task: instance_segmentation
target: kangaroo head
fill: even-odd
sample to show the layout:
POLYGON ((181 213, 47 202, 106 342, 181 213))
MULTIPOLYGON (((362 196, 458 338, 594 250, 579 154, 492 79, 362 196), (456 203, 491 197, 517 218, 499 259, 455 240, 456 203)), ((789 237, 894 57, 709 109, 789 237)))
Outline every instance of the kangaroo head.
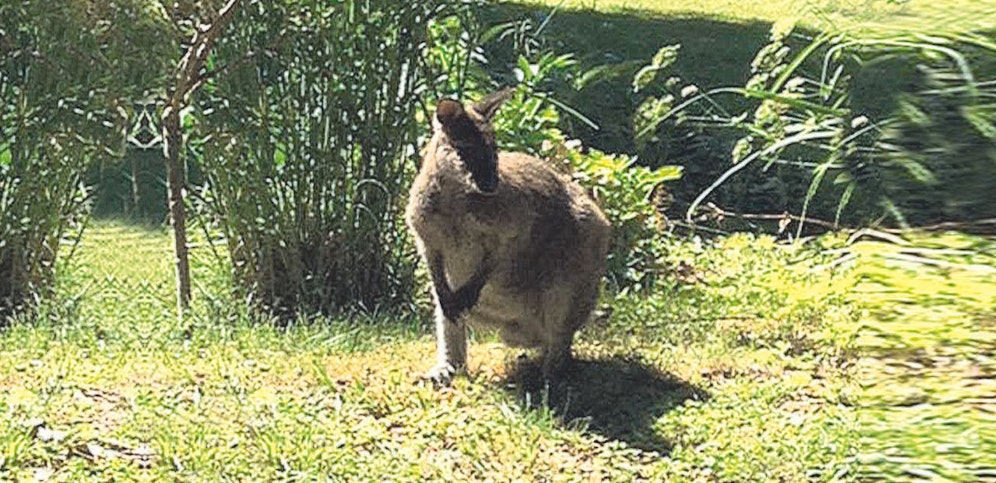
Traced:
POLYGON ((437 136, 441 135, 445 138, 441 141, 454 147, 462 161, 470 173, 473 181, 481 192, 494 192, 498 187, 497 146, 492 126, 492 120, 499 107, 513 95, 514 89, 506 88, 484 98, 479 102, 466 109, 458 100, 448 99, 440 100, 437 104, 433 126, 437 136))

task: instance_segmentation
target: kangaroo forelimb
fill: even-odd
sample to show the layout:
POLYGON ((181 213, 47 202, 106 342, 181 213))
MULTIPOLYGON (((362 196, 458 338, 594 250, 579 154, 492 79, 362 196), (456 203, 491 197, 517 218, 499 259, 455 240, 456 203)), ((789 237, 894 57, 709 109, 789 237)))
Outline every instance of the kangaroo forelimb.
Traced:
POLYGON ((468 310, 472 308, 478 301, 482 288, 486 284, 490 271, 486 263, 482 263, 471 279, 455 291, 452 290, 446 280, 442 256, 436 256, 430 268, 430 273, 440 307, 448 320, 455 321, 468 310))

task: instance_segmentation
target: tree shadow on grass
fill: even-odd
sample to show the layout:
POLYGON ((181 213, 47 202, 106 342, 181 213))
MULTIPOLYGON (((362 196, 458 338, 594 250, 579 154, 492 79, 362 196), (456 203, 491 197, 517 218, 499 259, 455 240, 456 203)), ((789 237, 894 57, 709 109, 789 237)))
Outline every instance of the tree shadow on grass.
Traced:
POLYGON ((666 454, 670 452, 673 443, 653 429, 655 421, 663 415, 690 400, 704 401, 710 397, 707 392, 674 376, 639 361, 622 357, 600 360, 576 360, 566 369, 562 380, 549 385, 544 385, 538 361, 521 359, 515 363, 502 383, 506 390, 513 393, 526 405, 535 409, 545 405, 567 424, 584 423, 590 431, 610 439, 624 442, 634 448, 666 454))

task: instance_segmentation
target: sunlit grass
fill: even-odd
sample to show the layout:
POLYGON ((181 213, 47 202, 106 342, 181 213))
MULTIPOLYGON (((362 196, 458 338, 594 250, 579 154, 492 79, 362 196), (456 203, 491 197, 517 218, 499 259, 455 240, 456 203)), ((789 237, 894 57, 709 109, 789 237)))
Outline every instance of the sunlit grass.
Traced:
POLYGON ((38 321, 20 321, 0 334, 0 479, 195 481, 223 479, 269 481, 286 479, 364 481, 531 479, 541 475, 552 480, 826 480, 856 474, 849 456, 856 453, 855 414, 842 352, 850 335, 833 328, 853 316, 841 303, 843 277, 813 270, 825 258, 808 249, 785 247, 765 238, 735 236, 713 246, 692 241, 675 243, 672 262, 692 266, 697 275, 650 299, 619 297, 612 318, 583 330, 577 349, 581 361, 563 384, 547 390, 536 385, 536 367, 485 334, 476 334, 471 350, 471 376, 440 392, 419 381, 419 374, 430 367, 435 350, 426 324, 407 314, 293 323, 287 328, 252 320, 223 294, 226 275, 216 267, 205 244, 194 249, 195 271, 202 284, 192 316, 181 323, 174 315, 168 233, 102 221, 88 230, 74 262, 61 273, 58 299, 47 305, 38 321))
POLYGON ((395 481, 515 479, 695 481, 823 481, 874 478, 978 481, 994 474, 993 363, 996 245, 982 238, 959 235, 908 235, 905 244, 869 235, 850 245, 841 236, 826 237, 806 245, 785 245, 767 237, 736 235, 710 242, 679 240, 671 245, 669 287, 651 297, 621 296, 606 300, 615 310, 610 318, 582 330, 578 346, 579 362, 563 384, 546 389, 537 385, 537 368, 486 334, 474 335, 469 378, 458 378, 452 388, 437 391, 418 378, 432 363, 434 345, 425 322, 407 314, 292 323, 286 328, 252 319, 222 294, 225 275, 215 264, 206 245, 195 245, 195 272, 202 281, 193 316, 181 323, 174 315, 167 232, 102 221, 88 229, 73 264, 63 266, 57 300, 44 304, 40 320, 18 321, 0 334, 0 480, 119 481, 290 480, 395 481))
POLYGON ((853 299, 864 307, 860 321, 861 335, 855 343, 862 356, 857 366, 863 385, 860 419, 863 441, 861 460, 867 477, 943 481, 982 481, 996 476, 996 418, 996 329, 996 242, 950 232, 939 236, 909 236, 910 244, 887 243, 870 237, 850 249, 861 257, 853 299))
POLYGON ((761 22, 795 21, 805 27, 821 30, 832 29, 857 29, 872 35, 877 32, 902 30, 958 32, 978 32, 996 30, 996 6, 992 2, 969 0, 721 0, 694 0, 688 1, 658 0, 525 0, 517 3, 536 4, 583 10, 595 10, 612 13, 625 12, 639 12, 664 16, 704 18, 734 22, 761 22))

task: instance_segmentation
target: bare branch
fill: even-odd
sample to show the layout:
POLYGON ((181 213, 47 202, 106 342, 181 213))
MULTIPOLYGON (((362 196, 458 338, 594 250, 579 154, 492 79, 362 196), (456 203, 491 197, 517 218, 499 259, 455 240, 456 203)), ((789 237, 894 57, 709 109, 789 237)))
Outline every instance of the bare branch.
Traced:
POLYGON ((178 67, 175 90, 170 100, 174 108, 178 108, 186 97, 203 83, 198 82, 199 74, 212 50, 217 37, 231 19, 240 0, 229 0, 227 4, 220 10, 217 16, 210 24, 199 26, 186 53, 181 60, 178 67))
POLYGON ((201 73, 190 88, 190 93, 195 92, 205 83, 229 70, 242 66, 253 59, 262 52, 266 52, 279 47, 285 38, 285 31, 275 39, 267 47, 250 51, 246 53, 243 57, 239 58, 213 70, 201 73))
POLYGON ((818 226, 832 230, 840 229, 842 227, 838 224, 808 217, 804 217, 786 212, 779 214, 759 214, 739 213, 725 210, 712 203, 706 204, 712 214, 720 217, 741 219, 748 220, 771 221, 776 221, 780 222, 781 227, 780 231, 784 230, 789 222, 803 222, 809 224, 818 226))

